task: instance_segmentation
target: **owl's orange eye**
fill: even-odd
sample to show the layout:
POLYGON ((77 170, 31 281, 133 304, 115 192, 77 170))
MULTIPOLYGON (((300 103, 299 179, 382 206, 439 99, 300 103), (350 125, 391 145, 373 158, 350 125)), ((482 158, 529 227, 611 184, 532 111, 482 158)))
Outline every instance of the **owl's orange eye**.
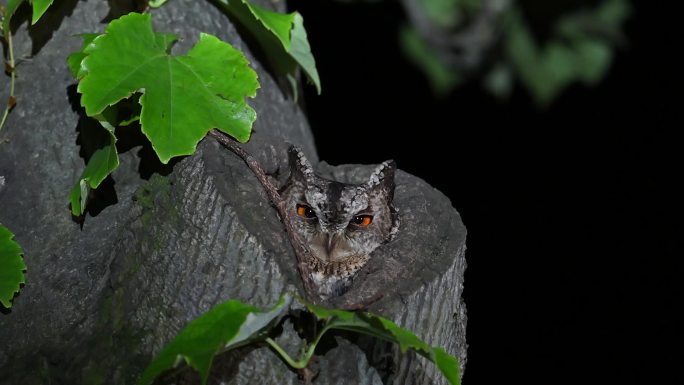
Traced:
POLYGON ((352 223, 357 226, 361 227, 365 227, 369 226, 372 222, 373 218, 373 216, 369 215, 357 215, 352 219, 351 223, 352 223))
POLYGON ((309 219, 316 218, 316 215, 312 208, 306 205, 301 204, 297 204, 296 208, 297 210, 297 214, 301 217, 309 219))

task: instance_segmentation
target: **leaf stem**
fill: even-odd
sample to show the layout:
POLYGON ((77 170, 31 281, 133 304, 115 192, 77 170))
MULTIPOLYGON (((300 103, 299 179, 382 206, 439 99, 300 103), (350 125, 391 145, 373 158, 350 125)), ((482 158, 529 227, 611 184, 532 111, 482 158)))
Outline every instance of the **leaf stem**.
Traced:
POLYGON ((10 91, 7 104, 0 122, 0 131, 1 131, 11 110, 15 106, 16 100, 14 95, 15 87, 15 80, 16 76, 15 65, 13 50, 12 36, 11 32, 4 35, 8 45, 9 57, 10 79, 10 91))
POLYGON ((273 340, 269 336, 265 340, 288 364, 292 367, 296 369, 303 369, 307 367, 314 353, 315 349, 321 338, 326 331, 331 329, 326 325, 320 332, 312 343, 308 345, 307 349, 303 356, 302 356, 298 362, 291 358, 288 353, 273 340))
POLYGON ((269 199, 276 208, 285 227, 296 255, 298 262, 298 266, 300 277, 303 283, 307 300, 315 303, 317 298, 313 282, 311 278, 312 263, 315 259, 310 249, 301 239, 292 225, 293 221, 287 208, 285 203, 278 193, 277 189, 270 181, 256 159, 242 148, 238 144, 234 139, 216 129, 212 129, 208 134, 214 138, 220 143, 240 157, 247 165, 257 178, 266 192, 269 199))
POLYGON ((305 368, 308 364, 308 359, 304 360, 296 361, 281 347, 274 340, 269 337, 268 336, 265 340, 290 366, 296 369, 301 369, 305 368))

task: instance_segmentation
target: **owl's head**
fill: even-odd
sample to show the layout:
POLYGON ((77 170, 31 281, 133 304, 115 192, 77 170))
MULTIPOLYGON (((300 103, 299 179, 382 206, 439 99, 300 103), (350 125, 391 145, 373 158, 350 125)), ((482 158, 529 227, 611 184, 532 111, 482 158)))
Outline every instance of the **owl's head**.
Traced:
POLYGON ((348 260, 365 263, 370 253, 384 242, 388 241, 396 229, 398 223, 393 205, 395 163, 388 160, 376 168, 364 184, 349 184, 325 179, 315 174, 311 165, 300 150, 292 146, 289 151, 290 176, 283 191, 282 196, 295 221, 294 226, 319 260, 327 263, 336 262, 343 263, 348 260))

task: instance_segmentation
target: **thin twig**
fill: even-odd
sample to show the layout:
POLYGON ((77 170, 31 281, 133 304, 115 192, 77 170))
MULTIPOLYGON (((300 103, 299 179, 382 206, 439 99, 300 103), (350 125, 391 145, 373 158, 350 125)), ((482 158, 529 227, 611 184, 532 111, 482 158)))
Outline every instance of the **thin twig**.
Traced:
POLYGON ((9 58, 9 67, 8 69, 10 73, 10 91, 6 107, 3 114, 2 118, 0 122, 0 132, 3 127, 10 112, 16 103, 16 99, 14 95, 16 74, 15 67, 15 63, 13 51, 13 46, 11 33, 8 33, 4 36, 8 44, 9 58))
POLYGON ((305 291, 307 300, 311 302, 319 302, 311 276, 312 266, 315 260, 313 254, 306 244, 302 241, 292 225, 293 222, 286 204, 280 196, 276 188, 268 178, 264 171, 255 158, 238 145, 238 143, 227 135, 213 128, 208 134, 220 143, 240 157, 244 161, 260 182, 273 206, 276 208, 284 225, 297 258, 299 272, 305 291))

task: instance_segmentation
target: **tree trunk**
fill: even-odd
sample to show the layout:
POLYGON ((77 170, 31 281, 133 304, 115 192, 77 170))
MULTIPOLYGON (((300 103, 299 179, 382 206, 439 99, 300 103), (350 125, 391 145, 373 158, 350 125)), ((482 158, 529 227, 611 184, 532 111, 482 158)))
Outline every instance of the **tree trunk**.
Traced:
MULTIPOLYGON (((93 195, 88 214, 82 224, 70 217, 66 196, 85 166, 76 137, 99 127, 84 115, 65 63, 67 55, 81 47, 76 34, 104 30, 101 22, 111 10, 104 1, 73 1, 55 2, 39 24, 27 31, 22 23, 15 36, 15 56, 36 55, 18 65, 17 104, 3 132, 10 141, 0 146, 0 222, 11 229, 24 249, 27 268, 26 286, 14 300, 13 309, 0 316, 0 384, 133 384, 154 355, 186 324, 214 305, 235 298, 262 308, 273 304, 282 291, 302 291, 294 254, 275 212, 255 178, 241 160, 209 138, 201 143, 196 154, 167 167, 153 161, 141 135, 120 133, 121 167, 93 195)), ((402 219, 397 239, 377 250, 348 293, 334 303, 360 303, 382 291, 384 297, 370 308, 460 358, 465 363, 465 307, 461 299, 464 268, 465 228, 447 198, 418 178, 399 171, 395 201, 402 219)), ((156 30, 178 34, 182 41, 173 51, 182 54, 197 40, 200 31, 211 33, 245 51, 261 82, 257 98, 248 102, 258 111, 253 136, 246 147, 277 180, 287 178, 286 141, 300 146, 315 165, 317 158, 311 133, 301 109, 286 95, 244 41, 229 20, 207 2, 177 0, 152 13, 156 30)), ((329 349, 319 351, 317 384, 446 384, 432 364, 412 354, 400 354, 395 346, 343 333, 331 337, 329 349)), ((266 347, 247 347, 217 359, 210 381, 231 384, 296 384, 302 381, 266 347)), ((318 171, 346 181, 365 177, 371 168, 364 166, 332 167, 322 163, 318 171)), ((286 345, 295 334, 288 320, 280 338, 286 345)))

